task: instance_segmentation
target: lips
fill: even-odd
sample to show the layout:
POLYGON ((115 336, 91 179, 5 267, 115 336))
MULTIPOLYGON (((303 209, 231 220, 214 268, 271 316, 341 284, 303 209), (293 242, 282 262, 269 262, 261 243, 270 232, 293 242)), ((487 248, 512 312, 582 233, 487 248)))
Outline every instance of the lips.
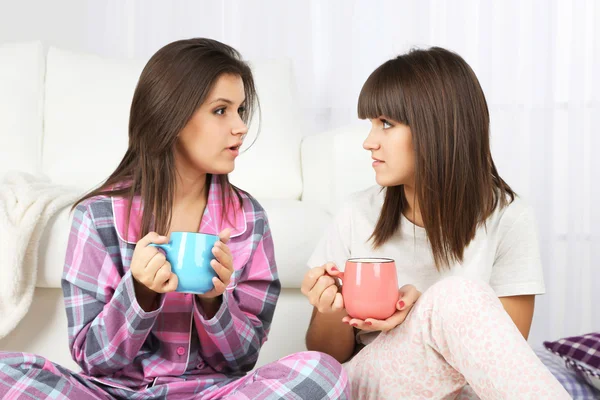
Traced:
POLYGON ((238 151, 242 144, 242 142, 239 142, 235 144, 234 145, 227 148, 228 149, 234 151, 238 151))

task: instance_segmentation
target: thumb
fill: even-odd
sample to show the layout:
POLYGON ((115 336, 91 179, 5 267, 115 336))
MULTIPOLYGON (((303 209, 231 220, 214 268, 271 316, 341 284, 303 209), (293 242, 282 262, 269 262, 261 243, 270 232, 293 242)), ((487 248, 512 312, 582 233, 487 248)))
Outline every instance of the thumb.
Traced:
POLYGON ((232 230, 229 228, 227 228, 225 229, 219 233, 219 238, 222 243, 227 244, 230 239, 232 230))
POLYGON ((323 266, 323 267, 328 275, 335 277, 342 275, 343 275, 343 271, 342 273, 337 267, 335 263, 331 262, 328 263, 323 266))

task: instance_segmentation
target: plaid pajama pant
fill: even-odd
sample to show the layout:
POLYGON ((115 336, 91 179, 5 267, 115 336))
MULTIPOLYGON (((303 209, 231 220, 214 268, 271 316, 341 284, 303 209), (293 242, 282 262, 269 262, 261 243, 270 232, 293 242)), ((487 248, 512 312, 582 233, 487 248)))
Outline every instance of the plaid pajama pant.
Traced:
POLYGON ((4 400, 23 399, 59 399, 80 400, 97 399, 101 400, 116 399, 200 399, 205 400, 228 399, 311 399, 349 399, 349 389, 347 377, 341 365, 328 355, 315 352, 300 352, 262 367, 241 378, 233 378, 216 382, 197 378, 185 380, 185 377, 175 378, 171 382, 137 390, 112 387, 97 382, 92 378, 72 372, 41 357, 24 353, 0 353, 0 398, 4 400))

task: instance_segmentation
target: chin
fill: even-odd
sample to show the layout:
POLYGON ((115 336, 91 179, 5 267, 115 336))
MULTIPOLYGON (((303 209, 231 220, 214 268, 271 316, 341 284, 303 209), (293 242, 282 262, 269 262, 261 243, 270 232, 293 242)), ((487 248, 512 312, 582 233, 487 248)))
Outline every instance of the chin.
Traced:
POLYGON ((404 182, 400 181, 397 179, 393 179, 388 177, 376 176, 376 181, 379 186, 386 187, 391 187, 398 186, 404 184, 404 182))
POLYGON ((208 169, 207 173, 215 175, 223 175, 230 174, 235 169, 235 165, 221 165, 223 166, 218 166, 214 168, 208 169))

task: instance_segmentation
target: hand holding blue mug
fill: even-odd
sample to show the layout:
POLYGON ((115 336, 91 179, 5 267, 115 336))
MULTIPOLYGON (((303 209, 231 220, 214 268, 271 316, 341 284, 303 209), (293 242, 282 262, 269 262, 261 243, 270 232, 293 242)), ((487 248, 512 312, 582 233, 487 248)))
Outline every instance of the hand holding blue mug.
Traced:
POLYGON ((213 285, 213 289, 206 293, 197 295, 198 297, 208 299, 214 298, 222 295, 229 284, 234 271, 233 260, 233 256, 227 244, 230 239, 231 229, 224 229, 219 235, 219 241, 216 242, 212 250, 212 252, 215 257, 210 263, 217 276, 212 278, 213 285))
POLYGON ((230 237, 230 229, 221 232, 219 236, 192 232, 172 232, 168 243, 150 243, 149 246, 162 249, 165 253, 166 259, 170 265, 172 273, 178 277, 178 283, 176 291, 180 292, 197 294, 202 298, 213 298, 221 295, 229 283, 233 270, 233 260, 231 252, 226 244, 230 237))

